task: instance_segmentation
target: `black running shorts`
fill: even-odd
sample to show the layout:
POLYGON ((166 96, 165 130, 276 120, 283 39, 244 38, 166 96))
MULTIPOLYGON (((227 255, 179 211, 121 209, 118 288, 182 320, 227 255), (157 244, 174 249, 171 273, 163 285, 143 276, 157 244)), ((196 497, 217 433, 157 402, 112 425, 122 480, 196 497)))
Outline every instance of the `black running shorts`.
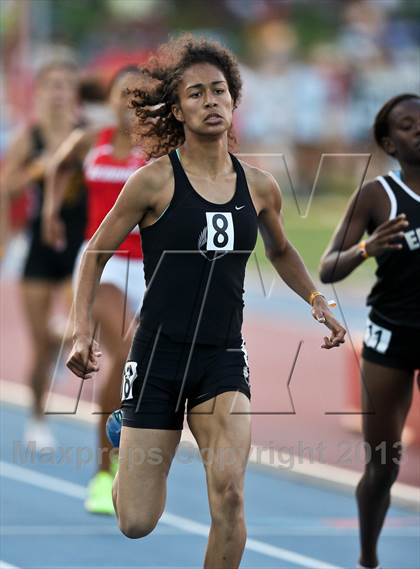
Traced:
POLYGON ((134 338, 132 347, 124 369, 122 385, 122 397, 123 425, 127 427, 179 430, 183 427, 186 403, 188 412, 198 405, 225 392, 241 392, 250 399, 249 370, 246 348, 242 338, 230 343, 228 348, 210 345, 175 342, 166 336, 138 328, 134 338))
POLYGON ((33 225, 29 248, 24 266, 23 275, 23 280, 41 280, 56 283, 63 281, 71 277, 78 252, 83 242, 84 234, 84 230, 81 224, 75 223, 71 226, 66 226, 66 248, 62 251, 58 251, 48 246, 42 241, 40 224, 33 225))
POLYGON ((382 365, 386 367, 411 370, 420 369, 420 329, 411 327, 405 327, 393 325, 389 323, 373 311, 371 311, 367 323, 363 345, 362 356, 365 360, 382 365))

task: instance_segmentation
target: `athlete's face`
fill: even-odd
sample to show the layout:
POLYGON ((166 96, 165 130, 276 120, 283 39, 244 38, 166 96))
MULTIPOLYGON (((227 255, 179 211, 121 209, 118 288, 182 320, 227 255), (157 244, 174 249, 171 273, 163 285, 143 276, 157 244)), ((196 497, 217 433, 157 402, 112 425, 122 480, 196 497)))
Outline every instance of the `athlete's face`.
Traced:
POLYGON ((232 124, 233 108, 233 102, 226 79, 222 71, 213 65, 207 63, 191 65, 184 73, 178 89, 178 95, 179 103, 172 106, 172 111, 176 119, 184 124, 184 128, 198 134, 210 136, 217 136, 227 131, 232 124))
POLYGON ((127 92, 127 89, 133 88, 134 82, 137 76, 133 73, 127 72, 117 79, 112 87, 109 98, 110 105, 116 117, 118 125, 124 130, 128 130, 131 122, 134 116, 134 110, 130 108, 129 103, 130 96, 127 92))
POLYGON ((36 91, 38 103, 43 110, 63 111, 76 105, 78 96, 78 77, 76 71, 70 69, 56 67, 58 68, 51 68, 40 76, 37 81, 36 91))
POLYGON ((420 164, 420 100, 416 99, 411 99, 402 102, 395 106, 389 116, 389 136, 384 139, 384 147, 387 153, 392 155, 399 160, 408 163, 420 164))

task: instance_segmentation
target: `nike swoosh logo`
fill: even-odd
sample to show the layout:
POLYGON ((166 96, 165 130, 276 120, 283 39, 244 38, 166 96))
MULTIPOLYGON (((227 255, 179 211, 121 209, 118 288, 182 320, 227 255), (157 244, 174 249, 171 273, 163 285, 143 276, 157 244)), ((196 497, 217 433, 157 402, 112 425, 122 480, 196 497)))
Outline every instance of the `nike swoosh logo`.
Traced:
POLYGON ((204 394, 202 394, 196 397, 196 399, 200 399, 208 395, 210 393, 208 392, 204 394))
POLYGON ((235 208, 236 210, 240 210, 244 208, 246 206, 244 205, 240 206, 235 206, 235 208))

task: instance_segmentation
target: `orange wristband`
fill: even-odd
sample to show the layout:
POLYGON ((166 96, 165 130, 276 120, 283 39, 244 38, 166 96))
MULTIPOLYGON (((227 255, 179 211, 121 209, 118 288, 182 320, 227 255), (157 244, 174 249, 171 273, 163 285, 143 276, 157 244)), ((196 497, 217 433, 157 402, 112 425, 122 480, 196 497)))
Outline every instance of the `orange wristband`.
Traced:
POLYGON ((312 291, 310 294, 308 301, 311 306, 313 306, 313 303, 316 297, 321 296, 325 298, 325 297, 321 292, 317 291, 312 291))
POLYGON ((363 240, 358 243, 358 248, 360 256, 364 259, 366 259, 370 256, 369 255, 366 249, 366 242, 367 241, 363 240))

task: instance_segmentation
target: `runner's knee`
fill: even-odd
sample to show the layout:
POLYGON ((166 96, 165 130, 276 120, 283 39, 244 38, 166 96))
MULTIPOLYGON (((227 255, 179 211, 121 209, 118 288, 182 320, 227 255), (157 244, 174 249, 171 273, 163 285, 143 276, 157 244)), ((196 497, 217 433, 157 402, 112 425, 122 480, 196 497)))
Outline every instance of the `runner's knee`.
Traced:
POLYGON ((399 471, 399 465, 394 463, 382 463, 372 462, 366 466, 364 480, 364 482, 373 490, 371 491, 380 493, 389 490, 397 479, 399 471))
POLYGON ((122 533, 127 537, 131 539, 137 539, 145 537, 151 533, 156 526, 159 519, 158 516, 143 514, 140 512, 135 512, 129 513, 122 511, 119 514, 119 527, 122 533))
POLYGON ((242 487, 234 476, 230 476, 230 475, 219 480, 213 487, 211 495, 213 496, 212 518, 214 523, 223 523, 230 522, 237 519, 243 515, 243 494, 242 487))

